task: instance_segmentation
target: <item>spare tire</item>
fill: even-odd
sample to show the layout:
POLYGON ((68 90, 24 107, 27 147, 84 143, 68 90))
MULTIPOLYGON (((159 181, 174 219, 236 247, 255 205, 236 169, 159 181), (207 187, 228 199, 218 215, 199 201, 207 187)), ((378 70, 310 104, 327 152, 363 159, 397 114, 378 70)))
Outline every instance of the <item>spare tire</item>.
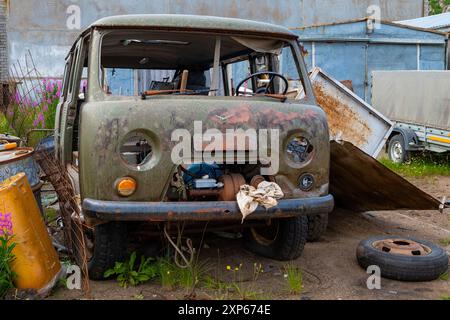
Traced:
POLYGON ((390 236, 377 236, 361 241, 357 249, 357 259, 361 267, 365 269, 372 265, 378 266, 381 272, 381 276, 390 279, 406 281, 426 281, 435 280, 448 271, 448 255, 444 249, 428 241, 409 238, 390 236))

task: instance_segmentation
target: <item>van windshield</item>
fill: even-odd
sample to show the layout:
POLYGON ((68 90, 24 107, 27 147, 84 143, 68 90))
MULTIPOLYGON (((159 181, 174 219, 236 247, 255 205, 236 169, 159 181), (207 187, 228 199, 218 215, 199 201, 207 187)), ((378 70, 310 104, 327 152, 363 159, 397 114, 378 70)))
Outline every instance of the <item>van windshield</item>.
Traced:
POLYGON ((132 30, 107 31, 103 34, 101 50, 101 84, 107 94, 124 96, 153 95, 179 95, 242 96, 251 97, 261 95, 278 95, 294 99, 303 88, 301 74, 298 69, 297 57, 289 42, 277 39, 196 33, 132 30))

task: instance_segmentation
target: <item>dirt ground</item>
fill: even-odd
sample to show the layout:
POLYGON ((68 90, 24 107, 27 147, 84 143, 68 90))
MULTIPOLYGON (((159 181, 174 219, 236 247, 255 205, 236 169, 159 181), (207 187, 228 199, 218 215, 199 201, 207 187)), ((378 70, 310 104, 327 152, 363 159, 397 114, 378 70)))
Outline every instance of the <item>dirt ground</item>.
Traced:
MULTIPOLYGON (((357 263, 355 254, 357 245, 362 239, 375 235, 391 235, 410 236, 428 240, 441 245, 441 240, 450 237, 449 209, 444 213, 425 211, 378 212, 355 213, 341 210, 337 210, 330 215, 328 231, 320 242, 307 244, 301 258, 292 262, 302 270, 304 287, 301 295, 290 295, 284 276, 284 263, 262 258, 244 250, 240 239, 228 239, 215 234, 207 234, 201 253, 201 259, 208 262, 211 275, 216 275, 224 281, 237 283, 238 287, 230 291, 206 289, 202 287, 195 290, 195 299, 222 299, 243 297, 265 299, 343 299, 347 300, 364 299, 388 300, 407 299, 441 299, 443 295, 450 296, 450 281, 436 280, 431 282, 411 283, 382 279, 381 290, 368 290, 366 286, 368 275, 357 263), (260 274, 257 280, 253 281, 253 263, 261 263, 264 272, 260 274), (226 266, 234 267, 243 264, 238 272, 226 271, 226 266)), ((165 289, 153 281, 136 287, 125 289, 118 286, 117 282, 110 280, 99 282, 90 281, 91 290, 90 299, 183 299, 188 292, 184 289, 172 290, 165 289)), ((413 183, 435 197, 450 196, 450 177, 428 177, 409 179, 413 183)), ((71 291, 59 286, 49 299, 86 299, 79 291, 71 291)), ((450 245, 445 248, 450 252, 450 245)))

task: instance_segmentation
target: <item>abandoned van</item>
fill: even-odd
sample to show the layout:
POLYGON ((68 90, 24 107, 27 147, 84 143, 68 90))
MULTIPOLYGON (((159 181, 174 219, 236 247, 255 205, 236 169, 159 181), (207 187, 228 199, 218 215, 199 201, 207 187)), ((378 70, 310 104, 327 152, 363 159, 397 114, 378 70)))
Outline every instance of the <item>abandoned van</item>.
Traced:
POLYGON ((80 194, 85 230, 89 274, 92 279, 102 279, 105 270, 124 258, 133 235, 168 235, 180 224, 186 230, 230 228, 242 231, 244 244, 249 250, 273 259, 288 260, 299 257, 307 239, 315 240, 325 231, 329 212, 333 209, 333 198, 329 193, 330 144, 326 115, 316 103, 296 35, 285 28, 260 22, 216 17, 177 15, 128 15, 104 18, 96 22, 80 35, 67 56, 62 98, 57 112, 56 127, 56 158, 67 169, 76 191, 80 194), (297 98, 300 90, 306 93, 301 100, 297 98))

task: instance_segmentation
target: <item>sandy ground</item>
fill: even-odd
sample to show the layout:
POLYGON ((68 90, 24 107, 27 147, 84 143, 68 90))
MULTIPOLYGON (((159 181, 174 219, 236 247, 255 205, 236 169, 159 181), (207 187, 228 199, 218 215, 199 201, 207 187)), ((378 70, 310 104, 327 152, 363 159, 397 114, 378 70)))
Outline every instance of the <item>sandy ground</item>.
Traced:
MULTIPOLYGON (((262 258, 244 250, 240 239, 226 239, 215 234, 207 234, 205 241, 206 245, 201 252, 201 259, 208 262, 212 275, 217 275, 224 281, 237 283, 243 294, 239 295, 236 289, 227 293, 222 290, 196 289, 195 299, 215 299, 238 298, 242 295, 262 299, 390 299, 440 299, 444 295, 450 295, 450 281, 436 280, 431 282, 411 283, 382 279, 381 290, 368 290, 366 285, 367 275, 363 269, 359 267, 355 255, 356 247, 362 239, 375 235, 390 235, 411 236, 432 241, 441 245, 440 240, 450 237, 449 210, 443 213, 426 211, 378 212, 357 213, 336 210, 330 217, 328 231, 321 241, 307 244, 302 256, 293 263, 303 270, 304 289, 301 295, 290 295, 283 273, 284 263, 262 258), (256 281, 253 281, 253 263, 261 264, 264 269, 256 281), (234 274, 226 269, 226 265, 235 266, 242 264, 241 270, 234 274)), ((91 282, 91 299, 181 299, 186 297, 187 291, 183 289, 173 290, 164 289, 158 284, 152 282, 123 290, 115 281, 91 282)), ((415 184, 435 197, 450 196, 450 177, 430 177, 418 179, 408 179, 415 184)), ((48 299, 76 299, 83 298, 79 291, 71 291, 60 287, 48 299)), ((449 245, 446 250, 450 251, 449 245)))

